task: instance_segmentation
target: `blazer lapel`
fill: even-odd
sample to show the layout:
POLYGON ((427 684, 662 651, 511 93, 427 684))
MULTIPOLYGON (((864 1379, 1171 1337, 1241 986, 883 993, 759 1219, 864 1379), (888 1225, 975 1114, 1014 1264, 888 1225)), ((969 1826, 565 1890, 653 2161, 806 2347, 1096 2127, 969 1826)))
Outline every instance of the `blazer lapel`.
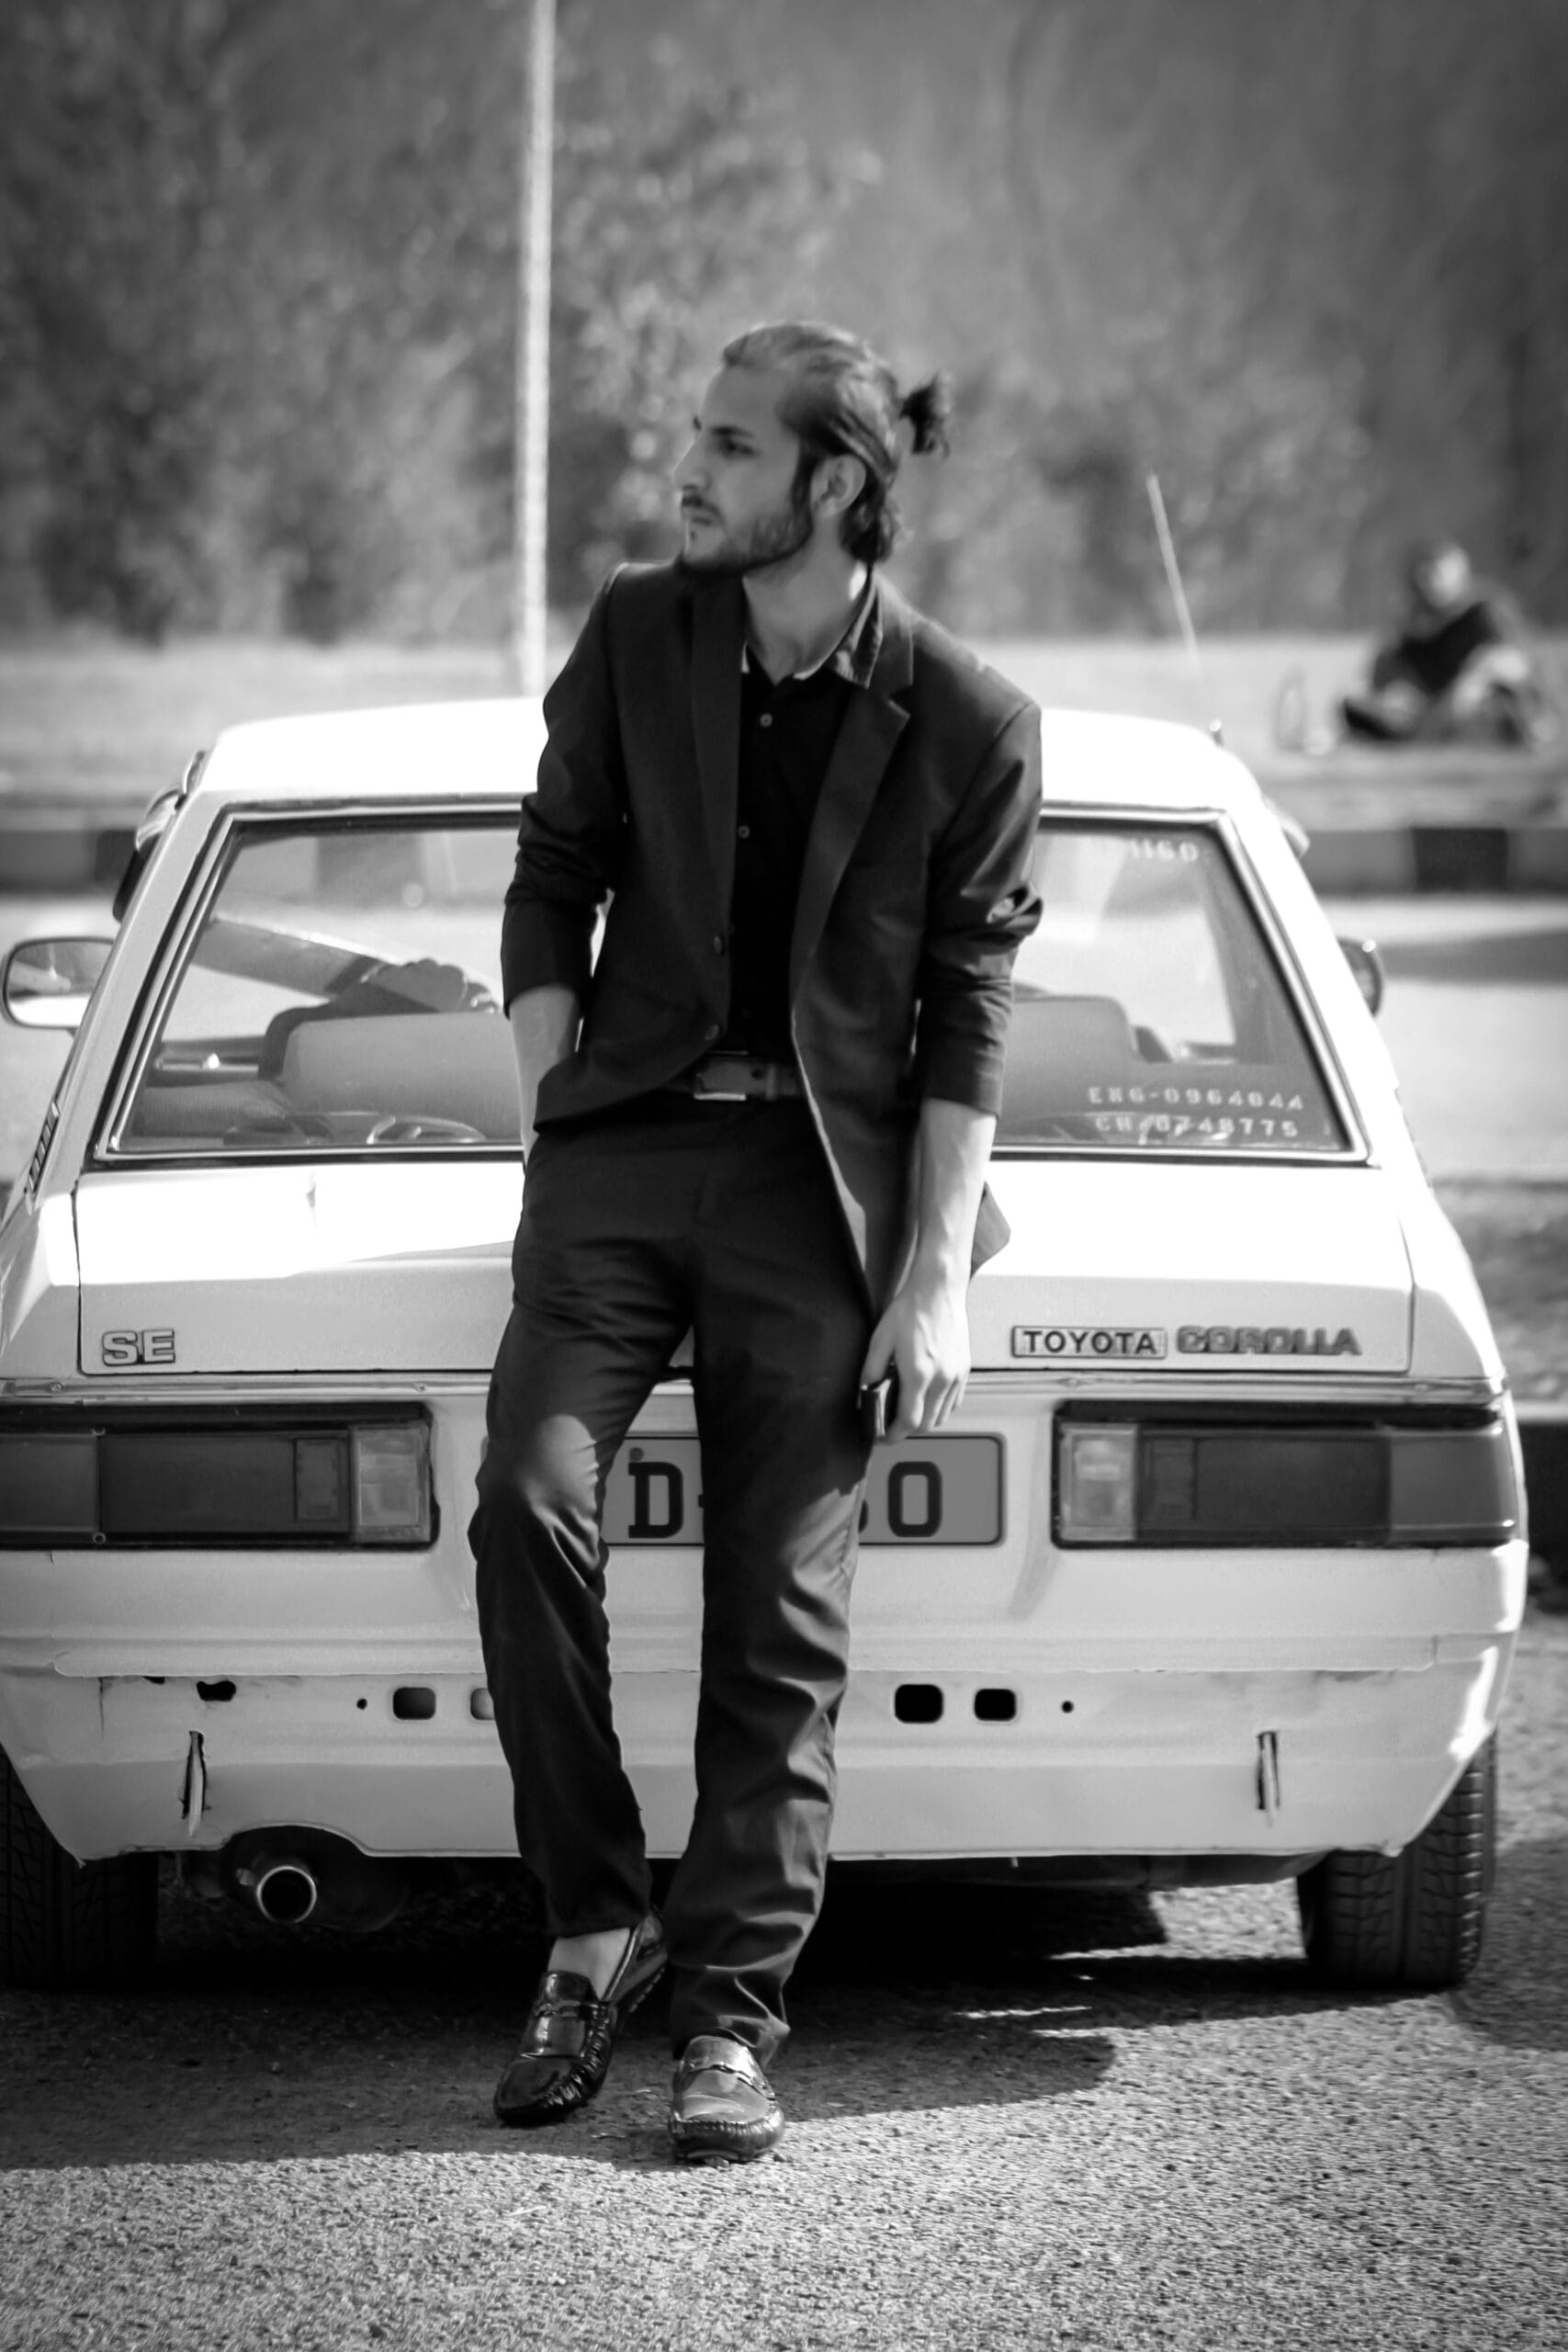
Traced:
POLYGON ((733 883, 745 599, 739 582, 726 580, 696 594, 693 609, 692 697, 698 774, 715 894, 715 927, 728 923, 733 883))
POLYGON ((909 715, 897 698, 912 681, 912 637, 908 606, 886 582, 880 582, 882 639, 869 684, 852 693, 824 777, 807 843, 791 944, 789 985, 792 1003, 822 931, 834 893, 874 804, 889 760, 909 715))

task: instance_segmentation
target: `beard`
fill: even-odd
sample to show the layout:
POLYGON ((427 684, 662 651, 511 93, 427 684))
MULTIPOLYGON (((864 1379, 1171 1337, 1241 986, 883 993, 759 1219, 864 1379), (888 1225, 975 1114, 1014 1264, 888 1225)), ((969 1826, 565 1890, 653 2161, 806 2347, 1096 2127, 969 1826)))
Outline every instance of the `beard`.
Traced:
POLYGON ((811 467, 801 467, 785 499, 772 513, 753 518, 740 534, 727 533, 708 551, 696 555, 684 553, 677 560, 679 570, 705 577, 739 577, 787 561, 803 551, 812 537, 814 524, 810 503, 811 467))

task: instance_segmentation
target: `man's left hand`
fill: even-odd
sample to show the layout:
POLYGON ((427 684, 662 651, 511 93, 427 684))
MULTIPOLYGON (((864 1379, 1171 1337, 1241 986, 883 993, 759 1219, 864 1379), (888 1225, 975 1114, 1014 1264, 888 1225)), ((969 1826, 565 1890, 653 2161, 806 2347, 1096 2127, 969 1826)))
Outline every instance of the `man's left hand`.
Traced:
POLYGON ((875 1384, 891 1367, 897 1374, 897 1411, 887 1429, 890 1441, 935 1430, 950 1419, 961 1402, 971 1365, 964 1281, 949 1275, 924 1276, 913 1268, 874 1329, 861 1375, 863 1386, 875 1384))

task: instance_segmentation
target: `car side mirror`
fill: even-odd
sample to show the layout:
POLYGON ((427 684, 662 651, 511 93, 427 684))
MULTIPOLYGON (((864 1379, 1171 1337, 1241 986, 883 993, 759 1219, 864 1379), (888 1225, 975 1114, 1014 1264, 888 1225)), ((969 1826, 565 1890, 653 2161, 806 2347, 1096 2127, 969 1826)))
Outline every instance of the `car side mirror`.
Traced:
POLYGON ((1370 1012, 1375 1017, 1380 1012, 1384 997, 1386 983, 1385 968, 1375 941, 1341 938, 1338 943, 1370 1012))
POLYGON ((0 1008, 10 1022, 29 1028, 73 1031, 80 1025, 89 999, 112 949, 110 941, 91 938, 62 938, 25 941, 12 949, 0 974, 0 1008))

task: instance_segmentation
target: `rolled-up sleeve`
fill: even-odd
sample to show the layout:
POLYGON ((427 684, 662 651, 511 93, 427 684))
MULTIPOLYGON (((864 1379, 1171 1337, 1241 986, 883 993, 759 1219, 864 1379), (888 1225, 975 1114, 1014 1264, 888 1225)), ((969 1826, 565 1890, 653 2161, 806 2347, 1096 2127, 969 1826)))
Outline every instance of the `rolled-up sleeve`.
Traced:
POLYGON ((916 1044, 916 1080, 919 1095, 953 1101, 991 1115, 999 1111, 1015 956, 1039 922, 1042 903, 1030 880, 1041 802, 1040 720, 1034 704, 1018 707, 992 740, 931 857, 916 1044))
POLYGON ((613 577, 599 591, 569 660, 543 699, 547 739, 539 763, 536 790, 523 801, 514 872, 503 905, 501 958, 503 1003, 532 988, 558 984, 585 1000, 591 976, 592 935, 599 908, 617 879, 625 830, 625 778, 619 727, 609 665, 607 638, 613 577))

